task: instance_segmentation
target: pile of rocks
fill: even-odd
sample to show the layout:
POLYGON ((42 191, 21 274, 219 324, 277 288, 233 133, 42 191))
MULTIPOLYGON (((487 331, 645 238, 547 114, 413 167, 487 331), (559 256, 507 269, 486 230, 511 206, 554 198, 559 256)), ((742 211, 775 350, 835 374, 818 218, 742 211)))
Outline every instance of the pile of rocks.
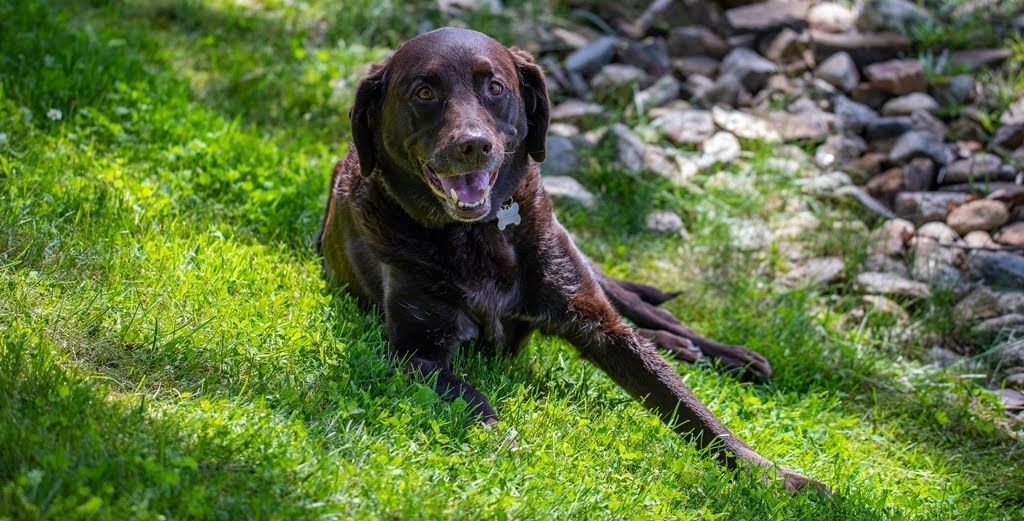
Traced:
MULTIPOLYGON (((929 82, 925 64, 912 57, 912 46, 900 30, 933 20, 933 15, 909 0, 860 0, 852 9, 837 1, 769 0, 723 10, 718 4, 691 0, 655 0, 630 17, 622 16, 636 3, 578 2, 602 15, 592 26, 540 28, 532 49, 546 67, 550 91, 560 101, 553 109, 545 182, 552 193, 576 198, 590 206, 595 198, 570 175, 579 165, 578 149, 612 139, 620 164, 629 171, 649 170, 681 184, 711 165, 730 162, 741 155, 740 140, 795 142, 816 147, 813 160, 822 174, 807 189, 828 197, 849 197, 886 220, 872 234, 871 257, 853 283, 876 305, 884 299, 887 306, 911 305, 941 287, 962 299, 957 308, 962 330, 996 348, 993 358, 1008 385, 1024 388, 1024 234, 1024 96, 999 115, 994 132, 986 131, 995 95, 968 72, 998 68, 1011 55, 1008 49, 986 48, 943 53, 939 61, 965 73, 929 82), (606 122, 607 104, 622 108, 650 123, 635 128, 606 122)), ((680 230, 683 221, 669 211, 648 215, 648 227, 662 231, 680 230)), ((804 269, 821 280, 822 269, 836 277, 842 270, 833 258, 804 269)), ((1008 30, 1024 22, 1020 17, 992 30, 1008 30)))

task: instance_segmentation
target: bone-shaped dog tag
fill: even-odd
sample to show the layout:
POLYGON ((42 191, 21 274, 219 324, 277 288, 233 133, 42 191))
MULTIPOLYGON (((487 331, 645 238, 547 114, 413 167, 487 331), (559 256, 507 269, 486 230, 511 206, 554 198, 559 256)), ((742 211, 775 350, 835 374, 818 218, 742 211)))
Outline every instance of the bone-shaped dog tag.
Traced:
POLYGON ((519 213, 519 204, 513 200, 510 205, 501 207, 497 213, 497 223, 499 230, 504 230, 507 226, 520 224, 521 220, 519 213))

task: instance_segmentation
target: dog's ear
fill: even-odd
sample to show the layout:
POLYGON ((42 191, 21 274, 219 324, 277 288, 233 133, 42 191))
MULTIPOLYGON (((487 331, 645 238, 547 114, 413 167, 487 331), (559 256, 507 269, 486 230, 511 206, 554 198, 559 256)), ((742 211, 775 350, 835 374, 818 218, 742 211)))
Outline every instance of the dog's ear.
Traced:
POLYGON ((376 167, 374 135, 384 95, 385 75, 385 66, 381 64, 373 64, 370 68, 368 74, 360 83, 357 90, 354 102, 349 113, 351 124, 353 141, 360 161, 360 171, 363 176, 370 176, 376 167))
POLYGON ((532 56, 528 52, 513 46, 510 51, 516 63, 519 75, 521 97, 525 105, 528 122, 528 129, 524 144, 528 153, 535 161, 540 162, 544 161, 546 154, 545 142, 549 124, 549 113, 550 109, 543 71, 533 60, 532 56))

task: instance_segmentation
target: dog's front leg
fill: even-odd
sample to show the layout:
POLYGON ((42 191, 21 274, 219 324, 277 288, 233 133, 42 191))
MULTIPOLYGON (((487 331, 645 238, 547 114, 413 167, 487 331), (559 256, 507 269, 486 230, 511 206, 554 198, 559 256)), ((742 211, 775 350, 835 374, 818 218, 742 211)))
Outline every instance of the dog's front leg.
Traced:
MULTIPOLYGON (((592 273, 583 262, 579 253, 567 248, 563 256, 574 262, 575 273, 566 275, 564 263, 553 292, 562 292, 559 298, 549 293, 546 300, 564 308, 562 313, 553 311, 544 328, 565 338, 577 347, 583 357, 596 365, 635 398, 657 414, 677 431, 692 438, 702 449, 706 448, 728 467, 733 468, 741 462, 775 470, 775 465, 735 436, 705 407, 682 381, 675 370, 648 341, 626 325, 601 290, 592 273)), ((822 484, 787 469, 778 468, 786 490, 797 490, 809 485, 827 491, 822 484)))
POLYGON ((439 299, 432 297, 421 287, 400 283, 392 276, 386 295, 384 312, 390 350, 394 359, 402 364, 403 368, 413 375, 434 380, 434 390, 445 399, 452 400, 461 397, 466 401, 473 415, 486 424, 497 423, 497 415, 487 398, 479 391, 456 376, 451 369, 451 359, 461 343, 474 337, 477 329, 461 311, 439 299))

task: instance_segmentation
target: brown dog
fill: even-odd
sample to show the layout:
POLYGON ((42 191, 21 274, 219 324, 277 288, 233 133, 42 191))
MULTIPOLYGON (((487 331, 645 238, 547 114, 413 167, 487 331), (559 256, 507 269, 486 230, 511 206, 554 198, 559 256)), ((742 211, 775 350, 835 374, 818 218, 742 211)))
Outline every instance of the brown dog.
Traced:
MULTIPOLYGON (((743 347, 721 344, 699 336, 657 305, 673 297, 652 287, 616 280, 605 275, 577 249, 555 216, 540 181, 538 163, 544 160, 549 104, 543 74, 527 53, 470 30, 442 29, 421 35, 401 46, 385 64, 374 66, 359 86, 351 112, 354 147, 335 167, 328 204, 318 242, 329 280, 343 285, 366 307, 376 307, 383 313, 392 354, 411 372, 435 377, 437 393, 449 398, 462 397, 485 423, 496 423, 496 413, 484 395, 451 372, 451 358, 460 345, 475 341, 481 348, 508 355, 519 353, 535 329, 564 338, 634 397, 732 468, 741 460, 768 469, 775 466, 733 435, 692 393, 647 339, 678 358, 693 363, 701 353, 745 374, 766 378, 771 372, 764 358, 743 347), (636 331, 624 323, 622 315, 640 327, 636 331)), ((787 469, 779 469, 787 490, 818 483, 787 469)))

